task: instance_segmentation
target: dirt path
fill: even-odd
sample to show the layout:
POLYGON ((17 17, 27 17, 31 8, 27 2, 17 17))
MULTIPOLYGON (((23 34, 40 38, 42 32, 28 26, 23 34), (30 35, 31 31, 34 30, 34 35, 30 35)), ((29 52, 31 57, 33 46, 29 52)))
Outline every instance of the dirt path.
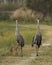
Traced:
POLYGON ((37 57, 36 56, 35 54, 32 54, 31 57, 27 58, 24 60, 23 60, 18 64, 15 65, 29 65, 29 62, 37 57))
MULTIPOLYGON (((30 65, 30 64, 32 60, 36 60, 37 57, 35 52, 33 53, 28 57, 24 57, 24 59, 22 56, 22 58, 18 63, 17 59, 19 58, 12 58, 15 59, 15 62, 11 63, 7 64, 9 63, 3 64, 0 65, 30 65)), ((47 47, 47 46, 51 46, 51 42, 45 42, 47 43, 43 43, 42 46, 47 47)), ((42 50, 38 51, 41 52, 41 51, 42 50)), ((10 59, 9 58, 9 60, 10 60, 10 59)), ((11 60, 12 60, 12 59, 11 58, 11 60)), ((7 60, 6 59, 6 61, 7 61, 7 60)), ((13 59, 13 61, 14 61, 14 60, 13 59)), ((9 62, 9 61, 8 60, 8 62, 9 62)))
MULTIPOLYGON (((13 65, 29 65, 29 63, 33 60, 37 58, 36 54, 34 53, 32 54, 31 55, 31 56, 26 58, 26 59, 21 61, 20 63, 16 64, 13 65)), ((45 44, 47 43, 45 43, 41 45, 44 46, 50 46, 52 44, 50 43, 45 44)))

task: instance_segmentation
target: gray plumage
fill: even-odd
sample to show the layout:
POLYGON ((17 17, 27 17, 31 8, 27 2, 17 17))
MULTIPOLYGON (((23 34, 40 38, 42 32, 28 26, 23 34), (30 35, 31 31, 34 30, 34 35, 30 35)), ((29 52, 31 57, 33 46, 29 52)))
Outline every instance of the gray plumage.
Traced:
POLYGON ((22 36, 23 35, 17 35, 16 39, 16 43, 17 42, 19 46, 23 47, 24 45, 24 40, 22 36))
POLYGON ((24 41, 23 36, 19 33, 18 24, 18 20, 16 20, 16 30, 15 34, 16 38, 16 41, 19 47, 20 45, 21 49, 21 54, 22 52, 22 47, 24 47, 24 41))
POLYGON ((42 45, 42 36, 40 30, 39 24, 39 20, 37 20, 38 26, 37 25, 38 30, 37 28, 37 33, 33 36, 32 45, 33 48, 34 44, 36 45, 37 57, 38 55, 38 48, 39 50, 41 43, 42 45))

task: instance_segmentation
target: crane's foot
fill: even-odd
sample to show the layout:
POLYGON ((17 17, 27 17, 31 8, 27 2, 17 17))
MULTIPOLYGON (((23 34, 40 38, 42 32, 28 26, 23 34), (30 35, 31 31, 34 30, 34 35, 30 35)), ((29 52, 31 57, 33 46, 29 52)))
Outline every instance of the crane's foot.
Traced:
POLYGON ((38 55, 39 54, 35 55, 38 56, 38 55))
POLYGON ((33 47, 34 47, 33 43, 32 46, 33 47))

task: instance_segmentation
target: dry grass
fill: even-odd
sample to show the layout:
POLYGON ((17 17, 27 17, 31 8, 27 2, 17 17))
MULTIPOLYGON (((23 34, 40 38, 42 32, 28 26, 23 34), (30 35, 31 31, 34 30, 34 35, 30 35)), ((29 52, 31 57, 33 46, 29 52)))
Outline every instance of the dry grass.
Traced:
POLYGON ((43 20, 50 21, 52 20, 52 18, 51 17, 47 15, 48 16, 43 17, 45 16, 40 12, 37 12, 27 8, 20 8, 15 11, 14 12, 10 17, 13 19, 24 20, 33 21, 38 19, 36 18, 40 18, 40 20, 45 19, 43 20))
POLYGON ((11 17, 11 18, 21 20, 34 20, 38 18, 39 17, 43 18, 42 17, 44 16, 40 13, 36 13, 38 12, 33 11, 30 9, 24 8, 26 9, 23 8, 19 8, 21 9, 18 9, 15 11, 11 17), (35 17, 35 15, 36 15, 36 16, 35 17))

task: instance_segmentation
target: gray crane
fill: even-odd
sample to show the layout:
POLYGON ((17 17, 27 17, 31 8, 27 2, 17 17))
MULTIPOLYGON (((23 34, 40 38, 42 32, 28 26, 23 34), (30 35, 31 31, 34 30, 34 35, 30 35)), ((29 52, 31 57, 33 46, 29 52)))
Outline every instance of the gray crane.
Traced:
POLYGON ((37 31, 35 35, 33 36, 32 43, 32 47, 33 47, 35 43, 36 46, 36 54, 38 57, 38 53, 41 43, 42 45, 42 35, 40 31, 39 20, 38 18, 37 23, 38 23, 37 27, 37 31))
POLYGON ((18 20, 16 20, 16 30, 15 34, 17 45, 20 46, 21 50, 21 56, 22 54, 22 49, 24 46, 24 40, 22 36, 19 32, 18 25, 18 20))

